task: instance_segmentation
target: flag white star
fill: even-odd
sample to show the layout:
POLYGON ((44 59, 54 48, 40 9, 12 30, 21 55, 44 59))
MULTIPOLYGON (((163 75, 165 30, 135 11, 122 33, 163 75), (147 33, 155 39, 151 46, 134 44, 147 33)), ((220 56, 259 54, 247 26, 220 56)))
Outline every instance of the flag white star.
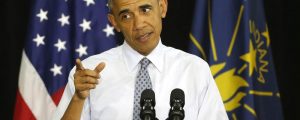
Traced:
POLYGON ((67 41, 61 41, 61 39, 58 39, 58 42, 55 44, 53 45, 58 48, 58 52, 60 52, 62 50, 66 50, 65 46, 66 42, 67 41))
POLYGON ((39 45, 45 45, 44 38, 45 40, 45 36, 40 36, 38 33, 36 37, 36 38, 33 39, 34 42, 36 42, 36 46, 39 47, 39 45))
POLYGON ((62 75, 61 68, 62 70, 62 66, 58 66, 55 64, 54 63, 54 67, 49 70, 53 72, 53 76, 55 76, 59 74, 60 75, 62 75))
POLYGON ((109 37, 110 35, 114 35, 114 30, 113 32, 114 27, 113 27, 108 24, 107 25, 105 29, 103 29, 103 33, 104 31, 106 33, 106 37, 109 37))
POLYGON ((86 6, 89 6, 91 4, 95 4, 94 0, 83 0, 86 2, 86 6))
POLYGON ((69 21, 69 16, 65 16, 63 13, 61 16, 62 17, 58 19, 59 23, 60 21, 61 23, 62 28, 65 24, 69 25, 70 24, 69 21))
POLYGON ((41 8, 39 14, 35 15, 40 18, 40 22, 43 22, 44 20, 48 20, 48 19, 47 15, 48 11, 45 11, 42 9, 41 8))
POLYGON ((80 25, 80 27, 82 27, 84 33, 86 30, 91 30, 90 23, 91 25, 91 21, 87 21, 86 19, 83 19, 83 21, 80 25))
POLYGON ((76 49, 76 53, 77 51, 79 53, 79 57, 84 56, 82 55, 87 55, 87 49, 88 47, 87 46, 83 46, 81 43, 78 49, 76 49))

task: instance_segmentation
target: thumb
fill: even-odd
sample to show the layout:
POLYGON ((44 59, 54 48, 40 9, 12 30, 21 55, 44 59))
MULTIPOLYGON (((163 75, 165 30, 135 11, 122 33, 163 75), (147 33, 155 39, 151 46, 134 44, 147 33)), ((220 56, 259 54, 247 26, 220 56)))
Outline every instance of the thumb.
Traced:
POLYGON ((80 59, 77 58, 76 61, 76 71, 79 70, 84 70, 84 68, 82 64, 80 59))
POLYGON ((98 64, 94 70, 95 72, 99 73, 104 69, 105 65, 106 64, 102 62, 98 64))

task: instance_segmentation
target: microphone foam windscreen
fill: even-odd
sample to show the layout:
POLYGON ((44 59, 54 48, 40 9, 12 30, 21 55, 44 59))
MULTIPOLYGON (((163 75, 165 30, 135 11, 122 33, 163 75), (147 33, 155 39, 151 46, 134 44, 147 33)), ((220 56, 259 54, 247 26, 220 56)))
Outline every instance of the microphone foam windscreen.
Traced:
POLYGON ((172 100, 180 100, 178 101, 182 102, 183 107, 185 103, 185 98, 184 91, 178 88, 177 88, 173 90, 172 90, 170 98, 170 103, 171 107, 174 101, 172 100))
POLYGON ((154 107, 155 105, 155 94, 153 90, 151 89, 145 89, 141 94, 140 104, 142 107, 146 99, 147 100, 152 100, 151 103, 151 105, 152 103, 154 107))

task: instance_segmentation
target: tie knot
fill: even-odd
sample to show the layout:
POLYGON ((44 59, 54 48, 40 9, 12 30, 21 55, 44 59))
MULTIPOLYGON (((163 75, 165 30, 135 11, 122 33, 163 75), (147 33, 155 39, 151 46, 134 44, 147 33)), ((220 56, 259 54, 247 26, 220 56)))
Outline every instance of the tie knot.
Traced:
POLYGON ((150 64, 150 60, 146 58, 144 58, 139 62, 141 63, 141 67, 144 68, 145 68, 150 64))

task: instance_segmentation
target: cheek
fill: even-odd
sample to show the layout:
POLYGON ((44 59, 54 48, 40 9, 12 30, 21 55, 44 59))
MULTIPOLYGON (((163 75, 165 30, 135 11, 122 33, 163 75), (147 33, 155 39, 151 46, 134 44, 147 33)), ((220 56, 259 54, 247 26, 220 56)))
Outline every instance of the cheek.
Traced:
POLYGON ((128 38, 127 39, 132 36, 132 32, 131 28, 132 28, 130 24, 125 24, 121 26, 121 32, 123 33, 124 37, 128 38))
POLYGON ((161 13, 157 11, 154 13, 153 12, 152 18, 152 22, 155 22, 153 23, 157 26, 156 27, 160 27, 162 23, 162 20, 161 13), (160 26, 158 26, 158 25, 159 25, 160 26))
POLYGON ((160 34, 162 27, 162 21, 160 17, 155 17, 153 20, 154 23, 153 24, 154 28, 158 35, 159 34, 160 34))

